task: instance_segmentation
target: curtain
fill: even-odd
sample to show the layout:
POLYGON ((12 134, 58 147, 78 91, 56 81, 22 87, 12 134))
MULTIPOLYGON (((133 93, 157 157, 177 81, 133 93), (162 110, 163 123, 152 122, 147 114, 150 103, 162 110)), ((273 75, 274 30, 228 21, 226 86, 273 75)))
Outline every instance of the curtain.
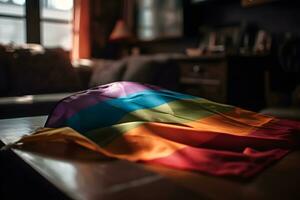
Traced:
POLYGON ((74 31, 73 42, 72 59, 74 60, 93 57, 100 58, 110 58, 111 56, 109 40, 110 35, 115 25, 118 20, 123 19, 128 26, 130 31, 133 29, 134 13, 134 0, 110 0, 112 1, 104 0, 74 0, 74 14, 73 29, 74 31))
POLYGON ((129 31, 132 33, 134 32, 134 28, 135 14, 135 7, 136 1, 134 0, 124 0, 123 5, 123 18, 126 25, 129 31))
POLYGON ((90 0, 91 2, 91 46, 91 53, 92 57, 99 58, 103 58, 112 59, 114 52, 113 48, 109 40, 111 34, 117 21, 122 18, 123 14, 123 0, 90 0))
POLYGON ((90 0, 74 0, 74 10, 73 31, 73 39, 72 60, 76 60, 84 58, 90 58, 91 53, 90 40, 90 0))

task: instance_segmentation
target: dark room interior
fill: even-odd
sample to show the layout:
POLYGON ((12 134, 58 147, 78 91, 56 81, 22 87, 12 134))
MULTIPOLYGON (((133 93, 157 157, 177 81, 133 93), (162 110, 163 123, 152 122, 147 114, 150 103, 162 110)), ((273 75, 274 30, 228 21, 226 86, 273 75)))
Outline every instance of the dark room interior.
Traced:
POLYGON ((0 0, 0 148, 0 199, 209 199, 299 199, 300 163, 299 141, 300 125, 300 4, 297 0, 0 0))

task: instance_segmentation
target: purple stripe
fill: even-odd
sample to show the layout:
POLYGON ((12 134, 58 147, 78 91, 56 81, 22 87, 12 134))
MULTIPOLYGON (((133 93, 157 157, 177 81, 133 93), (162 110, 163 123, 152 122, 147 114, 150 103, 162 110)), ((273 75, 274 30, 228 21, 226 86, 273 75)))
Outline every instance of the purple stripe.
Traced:
POLYGON ((83 109, 101 102, 121 97, 125 97, 129 95, 147 90, 158 90, 161 88, 154 86, 145 84, 145 85, 139 83, 129 82, 117 82, 99 86, 77 93, 66 98, 59 103, 48 119, 45 126, 48 127, 56 127, 60 125, 64 121, 78 112, 83 109))

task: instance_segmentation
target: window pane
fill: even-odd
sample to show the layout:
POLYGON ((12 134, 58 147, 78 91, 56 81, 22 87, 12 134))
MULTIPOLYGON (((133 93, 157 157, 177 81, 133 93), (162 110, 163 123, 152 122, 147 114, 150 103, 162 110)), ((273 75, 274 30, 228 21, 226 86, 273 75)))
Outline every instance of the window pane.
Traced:
POLYGON ((140 39, 143 40, 151 40, 157 38, 155 37, 159 37, 158 36, 156 29, 154 29, 151 27, 149 28, 141 28, 138 30, 139 36, 140 39))
POLYGON ((183 13, 182 2, 179 0, 163 0, 165 1, 157 0, 138 0, 138 35, 139 39, 144 40, 149 40, 158 38, 169 37, 177 37, 182 36, 183 32, 183 13))
POLYGON ((21 1, 14 1, 4 0, 0 0, 0 14, 6 15, 17 16, 25 16, 25 0, 21 1))
POLYGON ((41 18, 44 19, 51 19, 62 20, 71 21, 73 18, 73 0, 42 0, 41 5, 41 18))
POLYGON ((12 42, 18 44, 26 43, 25 42, 25 20, 23 19, 2 18, 1 18, 0 19, 0 43, 2 43, 7 44, 12 42))
POLYGON ((62 23, 44 22, 42 22, 42 44, 46 47, 61 47, 68 50, 71 49, 72 45, 72 25, 71 23, 67 24, 62 23))
POLYGON ((154 12, 150 9, 144 9, 142 13, 141 12, 141 16, 140 25, 145 27, 149 27, 154 26, 155 16, 154 12))

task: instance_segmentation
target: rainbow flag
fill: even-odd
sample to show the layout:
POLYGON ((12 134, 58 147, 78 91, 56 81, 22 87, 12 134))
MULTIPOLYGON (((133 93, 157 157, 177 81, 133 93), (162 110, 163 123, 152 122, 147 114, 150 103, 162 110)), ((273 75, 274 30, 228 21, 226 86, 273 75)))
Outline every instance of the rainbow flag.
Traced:
POLYGON ((137 162, 157 164, 179 169, 205 172, 214 175, 248 177, 255 175, 267 166, 285 155, 292 149, 299 145, 299 140, 295 137, 299 134, 300 126, 299 122, 278 119, 232 106, 216 103, 206 99, 167 90, 158 87, 130 82, 116 82, 110 84, 99 86, 73 95, 62 100, 56 107, 48 118, 45 128, 30 136, 23 137, 18 143, 27 143, 41 141, 72 142, 111 157, 137 162))

